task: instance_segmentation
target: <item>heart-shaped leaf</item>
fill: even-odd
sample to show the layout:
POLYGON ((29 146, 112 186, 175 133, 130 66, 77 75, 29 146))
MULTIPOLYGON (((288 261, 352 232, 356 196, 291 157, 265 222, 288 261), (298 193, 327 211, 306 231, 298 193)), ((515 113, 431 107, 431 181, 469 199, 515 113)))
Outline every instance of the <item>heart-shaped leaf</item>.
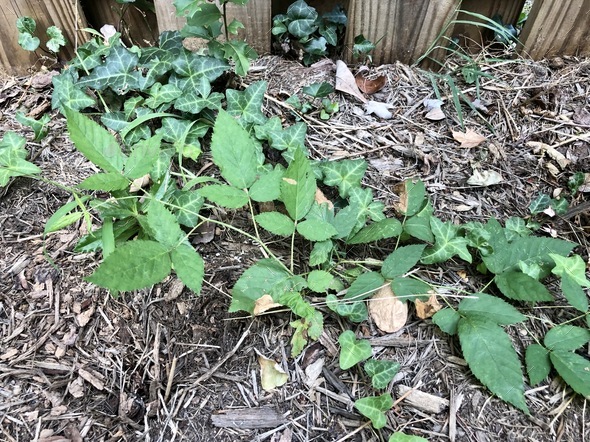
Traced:
POLYGON ((341 369, 345 370, 364 360, 365 360, 372 356, 372 350, 368 340, 359 340, 351 330, 347 330, 339 336, 338 341, 341 347, 340 353, 339 364, 341 369))

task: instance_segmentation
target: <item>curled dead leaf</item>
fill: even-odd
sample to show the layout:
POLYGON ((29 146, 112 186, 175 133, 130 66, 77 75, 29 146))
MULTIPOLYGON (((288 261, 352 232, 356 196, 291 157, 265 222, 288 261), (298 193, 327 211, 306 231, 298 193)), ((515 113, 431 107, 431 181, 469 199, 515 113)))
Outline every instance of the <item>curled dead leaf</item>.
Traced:
POLYGON ((407 303, 400 301, 393 292, 389 283, 378 291, 371 299, 368 305, 369 314, 379 329, 388 333, 392 333, 401 329, 406 324, 408 313, 407 303))
POLYGON ((132 193, 137 192, 141 189, 147 186, 151 182, 151 178, 149 174, 147 174, 143 176, 134 180, 131 185, 129 191, 130 192, 132 193))
POLYGON ((558 151, 553 147, 541 142, 530 141, 525 144, 529 147, 533 148, 533 152, 536 154, 546 154, 558 164, 561 169, 564 169, 572 162, 564 156, 562 153, 558 151))
POLYGON ((355 77, 354 76, 346 64, 343 61, 339 60, 336 63, 336 76, 335 89, 353 96, 359 99, 362 103, 367 103, 367 99, 363 96, 356 83, 355 77))
POLYGON ((489 186, 501 183, 504 180, 501 174, 493 170, 484 170, 480 171, 474 167, 472 176, 467 180, 467 184, 475 186, 489 186))
POLYGON ((417 316, 421 319, 426 319, 432 317, 437 311, 441 310, 442 307, 438 301, 435 293, 432 293, 427 301, 422 301, 416 298, 415 304, 417 316))
POLYGON ((471 148, 479 146, 482 142, 486 140, 486 138, 478 133, 471 129, 467 129, 465 133, 457 131, 452 131, 453 138, 460 143, 460 148, 471 148))
POLYGON ((259 355, 258 359, 261 369, 260 375, 261 377, 261 386, 266 391, 270 391, 285 384, 288 379, 287 373, 274 360, 266 358, 263 356, 259 355))
POLYGON ((387 78, 385 75, 381 75, 371 78, 368 74, 366 70, 361 70, 356 74, 355 79, 357 85, 360 90, 366 94, 370 95, 375 93, 379 91, 384 87, 387 82, 387 78))
POLYGON ((252 313, 256 316, 261 314, 271 309, 282 306, 280 304, 276 303, 270 295, 266 294, 259 298, 255 301, 255 305, 252 313))

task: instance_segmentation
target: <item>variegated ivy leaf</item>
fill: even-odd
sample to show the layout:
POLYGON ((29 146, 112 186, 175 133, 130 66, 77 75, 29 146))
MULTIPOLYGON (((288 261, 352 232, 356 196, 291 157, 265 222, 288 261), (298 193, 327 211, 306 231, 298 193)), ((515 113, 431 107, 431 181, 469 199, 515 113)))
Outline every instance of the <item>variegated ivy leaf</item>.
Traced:
POLYGON ((350 194, 351 188, 360 187, 361 180, 365 173, 367 166, 367 161, 360 159, 356 160, 344 160, 327 162, 322 164, 321 167, 324 177, 323 181, 326 185, 338 187, 339 193, 342 198, 347 198, 350 194))
POLYGON ((194 114, 198 114, 204 109, 219 110, 221 107, 221 101, 225 98, 223 94, 216 92, 214 92, 207 97, 204 97, 194 91, 186 93, 176 100, 174 107, 178 110, 194 114))
POLYGON ((355 205, 358 209, 358 219, 364 223, 367 216, 372 220, 376 222, 382 221, 386 218, 383 212, 385 207, 382 202, 374 200, 372 190, 369 188, 353 187, 350 190, 350 205, 355 205))
POLYGON ((383 428, 387 424, 387 419, 385 414, 393 405, 393 400, 390 393, 385 393, 379 396, 371 396, 362 398, 357 400, 354 405, 361 414, 370 419, 374 428, 377 429, 383 428))
POLYGON ((384 389, 393 379, 399 370, 400 366, 398 362, 387 360, 381 360, 371 359, 366 362, 364 367, 365 371, 371 378, 373 387, 376 389, 384 389))
POLYGON ((149 91, 149 97, 145 101, 145 105, 151 109, 155 109, 161 105, 170 103, 178 98, 182 95, 182 90, 174 85, 167 84, 163 85, 160 83, 156 83, 152 85, 149 91))
POLYGON ((287 15, 291 20, 288 26, 289 33, 298 38, 305 38, 314 33, 318 27, 316 23, 318 16, 317 11, 302 0, 298 0, 289 6, 287 11, 287 15))
POLYGON ((307 131, 307 126, 305 123, 299 122, 287 128, 283 129, 279 127, 278 129, 272 129, 267 132, 270 142, 271 147, 280 151, 287 150, 293 151, 297 148, 305 148, 305 139, 307 131))
POLYGON ((210 82, 215 80, 225 72, 229 68, 229 64, 225 60, 207 56, 199 55, 185 49, 184 48, 173 62, 173 66, 174 72, 183 77, 189 77, 196 76, 205 77, 210 82))
POLYGON ((19 176, 32 175, 42 172, 37 166, 25 160, 28 153, 25 148, 26 142, 25 138, 13 132, 7 132, 0 141, 0 187, 7 186, 10 177, 19 176))
POLYGON ((250 64, 250 60, 255 59, 258 55, 255 50, 244 41, 232 40, 223 44, 223 48, 226 59, 232 59, 235 64, 235 72, 237 75, 244 76, 247 74, 250 64))
POLYGON ((72 72, 71 70, 65 70, 59 75, 53 77, 52 82, 54 87, 54 91, 52 95, 52 109, 59 109, 63 112, 67 108, 74 110, 81 110, 95 105, 95 100, 84 93, 79 85, 75 84, 72 72))
POLYGON ((210 127, 208 125, 195 121, 186 120, 170 117, 162 118, 162 126, 156 132, 156 134, 162 135, 163 140, 172 143, 174 143, 180 140, 184 140, 184 142, 192 142, 204 137, 210 127))
POLYGON ((267 81, 258 81, 250 85, 242 92, 230 89, 226 91, 227 105, 227 112, 233 116, 238 117, 246 123, 257 124, 265 124, 266 118, 262 111, 263 100, 267 85, 267 81))
POLYGON ((366 340, 361 339, 357 339, 354 332, 348 329, 339 336, 338 341, 341 347, 339 362, 340 368, 344 370, 350 368, 359 362, 367 359, 372 356, 372 351, 370 343, 366 340))
POLYGON ((425 264, 431 264, 446 261, 457 255, 466 261, 471 262, 472 258, 467 248, 468 241, 464 237, 458 236, 458 227, 449 222, 444 222, 435 217, 431 217, 430 222, 432 232, 435 238, 435 243, 433 247, 428 247, 424 252, 421 262, 425 264))

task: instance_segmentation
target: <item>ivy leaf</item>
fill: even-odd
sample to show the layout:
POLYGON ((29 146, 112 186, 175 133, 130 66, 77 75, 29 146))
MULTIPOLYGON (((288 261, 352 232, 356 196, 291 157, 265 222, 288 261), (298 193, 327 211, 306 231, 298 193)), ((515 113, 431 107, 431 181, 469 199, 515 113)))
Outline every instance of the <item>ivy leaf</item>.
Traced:
POLYGON ((590 282, 586 277, 586 265, 580 255, 574 255, 570 257, 566 257, 553 253, 548 254, 554 261, 556 265, 551 271, 554 274, 562 277, 566 275, 573 281, 583 287, 590 287, 590 282))
POLYGON ((400 364, 394 361, 371 359, 365 363, 364 367, 365 371, 371 378, 373 388, 378 389, 385 389, 395 376, 399 370, 400 364))
POLYGON ((204 262, 202 257, 191 246, 184 244, 180 244, 177 248, 173 249, 171 253, 172 264, 177 275, 184 284, 196 294, 200 293, 204 276, 204 262))
POLYGON ((417 214, 423 209, 425 204, 427 201, 425 185, 421 180, 415 180, 407 179, 398 191, 400 200, 398 205, 398 209, 403 215, 411 217, 417 214))
POLYGON ((175 194, 173 201, 175 207, 173 212, 178 222, 183 225, 189 227, 195 227, 198 223, 199 219, 198 215, 200 210, 204 203, 204 198, 200 195, 198 191, 181 191, 177 194, 175 194))
POLYGON ((374 200, 372 190, 369 188, 353 187, 350 190, 350 195, 349 199, 350 205, 358 206, 358 218, 361 228, 366 221, 366 217, 367 217, 376 222, 383 220, 387 217, 383 214, 384 206, 382 202, 374 200))
POLYGON ((291 236, 295 230, 295 223, 287 216, 278 212, 264 212, 254 216, 256 221, 256 222, 266 230, 276 235, 283 236, 291 236))
POLYGON ((403 230, 409 235, 422 241, 430 243, 434 243, 434 236, 433 236, 430 224, 430 220, 434 212, 433 208, 430 202, 427 201, 423 208, 419 210, 419 212, 403 220, 403 230))
POLYGON ((329 272, 322 270, 312 270, 308 275, 307 280, 307 284, 309 289, 317 293, 322 293, 326 292, 331 285, 334 278, 329 272))
POLYGON ((575 353, 560 349, 550 352, 550 358, 552 363, 556 370, 566 383, 576 392, 587 398, 590 396, 590 361, 583 357, 575 353))
POLYGON ((298 38, 305 38, 314 33, 317 29, 316 21, 318 17, 318 14, 316 10, 308 5, 304 0, 298 0, 290 5, 287 11, 287 15, 291 20, 288 26, 289 33, 298 38))
POLYGON ((178 54, 175 60, 173 60, 172 65, 175 73, 182 77, 184 77, 179 86, 183 91, 188 92, 194 88, 203 94, 202 88, 204 83, 203 78, 211 82, 220 77, 230 67, 226 60, 220 59, 213 57, 196 54, 183 48, 178 54))
POLYGON ((366 172, 367 166, 367 161, 360 159, 355 160, 348 160, 332 161, 321 164, 321 169, 324 175, 323 181, 326 185, 338 187, 340 197, 345 198, 349 196, 351 188, 360 187, 361 180, 366 172))
POLYGON ((368 318, 368 311, 365 302, 340 300, 333 294, 329 294, 326 298, 326 305, 340 316, 349 319, 351 322, 360 323, 368 318))
POLYGON ((52 52, 56 53, 59 52, 60 48, 66 45, 66 40, 63 35, 61 30, 55 26, 49 26, 46 31, 47 34, 50 38, 46 43, 47 48, 52 52))
POLYGON ((293 160, 285 172, 280 186, 281 190, 281 197, 289 214, 293 220, 297 221, 303 218, 310 210, 315 200, 316 184, 311 167, 310 163, 301 149, 296 149, 293 160))
POLYGON ((248 195, 243 191, 235 187, 224 185, 210 185, 200 188, 198 191, 200 195, 225 208, 234 209, 240 208, 248 204, 248 195))
POLYGON ((550 301, 554 298, 544 284, 524 273, 513 271, 509 271, 495 276, 494 281, 501 292, 507 297, 511 299, 531 302, 550 301))
MULTIPOLYGON (((458 325, 458 332, 463 354, 473 374, 487 387, 501 399, 513 405, 528 414, 529 410, 525 402, 521 366, 517 355, 507 334, 498 324, 479 316, 467 316, 460 319, 458 325)), ((487 317, 493 317, 490 312, 487 317)))
POLYGON ((149 90, 149 97, 145 101, 145 105, 152 109, 155 109, 164 104, 170 103, 182 96, 182 90, 176 86, 172 84, 167 84, 163 85, 160 83, 154 83, 149 90))
POLYGON ((457 333, 457 329, 460 318, 461 320, 461 316, 456 310, 449 308, 445 308, 435 313, 432 319, 435 324, 444 332, 450 335, 454 335, 457 333))
POLYGON ((78 82, 78 87, 84 88, 85 87, 101 91, 108 87, 121 96, 131 90, 136 90, 141 89, 142 81, 141 73, 136 68, 138 64, 139 58, 136 54, 121 46, 115 46, 111 51, 102 65, 98 66, 88 75, 82 78, 78 82))
POLYGON ((99 286, 110 290, 125 291, 137 290, 148 287, 163 280, 171 272, 171 261, 167 248, 158 242, 143 240, 136 240, 127 242, 117 247, 86 280, 99 286))
POLYGON ((256 300, 266 294, 270 294, 271 288, 275 286, 286 286, 292 277, 286 269, 273 259, 262 259, 244 272, 240 277, 234 286, 232 292, 232 300, 228 312, 245 311, 253 314, 256 300))
POLYGON ((540 194, 537 198, 530 203, 529 208, 532 215, 538 214, 542 212, 550 206, 552 201, 551 197, 545 194, 540 194))
POLYGON ((222 16, 221 12, 215 4, 203 3, 197 7, 189 8, 185 9, 185 11, 193 11, 187 17, 187 23, 191 26, 204 26, 209 25, 219 20, 222 16))
POLYGON ((459 313, 470 318, 476 317, 488 320, 499 325, 509 325, 518 323, 523 321, 527 318, 515 308, 500 298, 482 293, 478 293, 469 298, 464 298, 459 304, 459 313))
POLYGON ((348 289, 344 299, 349 301, 351 300, 358 301, 366 299, 370 297, 385 284, 385 281, 381 275, 377 272, 367 272, 362 274, 352 283, 348 289))
POLYGON ((412 269, 419 261, 423 251, 426 246, 424 245, 410 245, 398 248, 388 256, 384 261, 381 269, 381 273, 385 278, 390 279, 403 275, 412 269))
POLYGON ((289 151, 293 151, 298 148, 305 149, 305 139, 307 131, 307 124, 300 122, 284 129, 280 128, 268 130, 266 134, 269 139, 271 147, 280 151, 286 150, 289 151))
POLYGON ((262 112, 262 107, 264 96, 267 86, 267 81, 259 81, 253 83, 242 92, 230 89, 226 90, 227 108, 227 112, 232 116, 242 118, 246 123, 263 125, 267 119, 262 112))
POLYGON ((425 264, 432 264, 446 261, 457 255, 471 264, 472 258, 467 248, 467 239, 458 236, 458 227, 449 222, 443 222, 435 217, 430 217, 430 223, 431 229, 435 239, 434 247, 430 247, 425 250, 421 262, 425 264))
POLYGON ((120 173, 123 169, 126 159, 114 136, 95 122, 78 112, 66 108, 65 112, 69 134, 77 149, 89 160, 97 166, 108 172, 120 173))
POLYGON ((231 40, 223 44, 223 49, 226 59, 232 59, 235 64, 235 73, 240 76, 244 76, 247 74, 250 64, 250 60, 256 59, 258 55, 255 50, 244 41, 231 40))
POLYGON ((35 136, 33 141, 39 141, 47 135, 48 130, 47 125, 50 120, 49 114, 45 114, 38 120, 27 116, 21 111, 17 111, 15 117, 18 122, 22 124, 31 128, 34 132, 35 136))
POLYGON ((526 349, 525 359, 529 381, 531 386, 536 385, 545 379, 549 375, 551 367, 549 352, 546 348, 538 344, 531 344, 526 349))
POLYGON ((324 82, 319 83, 314 83, 308 86, 302 87, 302 92, 305 94, 315 98, 321 98, 325 97, 334 92, 334 88, 331 84, 324 82))
POLYGON ((375 397, 368 396, 357 400, 354 404, 355 408, 364 416, 370 419, 374 428, 377 429, 383 428, 387 424, 387 419, 385 413, 393 407, 393 400, 390 393, 386 393, 375 397))
POLYGON ((197 115, 205 109, 216 110, 221 110, 221 101, 225 98, 223 94, 216 92, 204 97, 199 93, 195 91, 184 92, 181 97, 176 100, 173 107, 178 110, 197 115))
POLYGON ((363 228, 351 238, 346 241, 347 244, 362 244, 377 241, 383 239, 397 237, 402 233, 402 225, 397 219, 389 218, 371 224, 363 228))
POLYGON ((551 351, 556 349, 570 351, 576 350, 590 341, 590 330, 570 325, 560 325, 554 327, 547 332, 544 339, 544 345, 551 351))
POLYGON ((338 233, 336 229, 329 223, 325 221, 318 219, 308 219, 304 221, 297 224, 297 232, 302 235, 306 239, 312 241, 324 241, 329 239, 333 237, 338 233))
POLYGON ((176 218, 160 201, 152 200, 147 211, 147 222, 151 231, 152 236, 161 244, 170 249, 177 247, 180 242, 184 237, 184 233, 180 227, 176 218))
POLYGON ((249 187, 255 182, 257 175, 257 168, 258 164, 256 154, 256 147, 253 140, 245 129, 242 128, 239 124, 231 115, 224 111, 220 110, 215 123, 211 143, 211 152, 213 156, 213 160, 220 169, 222 176, 232 185, 240 189, 244 189, 249 187))
POLYGON ((59 109, 63 113, 67 109, 71 109, 75 111, 81 110, 95 105, 95 100, 84 93, 79 86, 75 84, 72 74, 69 70, 65 70, 59 75, 53 77, 52 82, 54 89, 52 96, 52 109, 59 109))
POLYGON ((339 336, 338 341, 341 347, 340 351, 339 364, 341 369, 345 370, 350 368, 359 362, 367 359, 372 356, 372 350, 368 340, 361 340, 357 339, 353 331, 347 330, 339 336))
POLYGON ((11 177, 22 176, 28 176, 41 173, 41 169, 25 159, 29 152, 25 148, 26 142, 25 138, 13 132, 7 132, 0 141, 0 188, 7 185, 11 177))

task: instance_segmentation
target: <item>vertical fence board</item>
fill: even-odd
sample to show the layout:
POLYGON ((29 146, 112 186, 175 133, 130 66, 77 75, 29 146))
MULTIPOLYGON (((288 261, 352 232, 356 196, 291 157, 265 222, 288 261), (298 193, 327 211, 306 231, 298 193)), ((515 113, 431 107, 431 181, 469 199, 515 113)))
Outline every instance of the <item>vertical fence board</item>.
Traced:
MULTIPOLYGON (((488 0, 484 1, 480 0, 463 0, 461 4, 461 10, 479 14, 491 18, 497 15, 501 17, 504 24, 510 24, 515 25, 524 6, 526 0, 488 0)), ((471 25, 457 24, 454 29, 453 34, 459 37, 461 41, 461 45, 470 48, 480 48, 484 46, 493 39, 493 32, 485 28, 471 25)), ((459 12, 457 19, 475 22, 480 22, 482 21, 464 12, 459 12)))
POLYGON ((349 21, 346 40, 350 59, 352 54, 351 50, 355 36, 362 34, 374 43, 379 41, 373 53, 373 62, 378 63, 390 63, 396 60, 409 64, 415 61, 424 54, 431 44, 440 34, 445 24, 454 16, 459 0, 392 0, 388 1, 376 0, 351 0, 348 17, 349 21))
POLYGON ((186 19, 176 16, 176 10, 173 3, 173 0, 154 0, 154 4, 157 18, 158 30, 160 34, 165 31, 178 30, 182 28, 186 23, 186 19))
POLYGON ((549 0, 535 0, 531 11, 519 39, 524 46, 523 50, 536 60, 546 57, 561 55, 590 55, 590 0, 565 0, 561 1, 549 0))
POLYGON ((10 74, 25 74, 29 68, 38 68, 42 65, 38 63, 39 57, 45 54, 41 48, 45 48, 45 43, 49 38, 45 32, 48 27, 54 25, 61 29, 68 42, 67 46, 61 49, 58 55, 60 60, 67 61, 75 56, 75 45, 83 43, 88 38, 86 34, 77 30, 88 26, 78 1, 50 0, 43 1, 29 0, 0 0, 1 11, 0 16, 0 65, 10 74), (18 44, 18 32, 16 28, 16 18, 26 16, 33 18, 37 24, 36 36, 41 39, 41 46, 35 53, 31 53, 21 48, 18 44))

